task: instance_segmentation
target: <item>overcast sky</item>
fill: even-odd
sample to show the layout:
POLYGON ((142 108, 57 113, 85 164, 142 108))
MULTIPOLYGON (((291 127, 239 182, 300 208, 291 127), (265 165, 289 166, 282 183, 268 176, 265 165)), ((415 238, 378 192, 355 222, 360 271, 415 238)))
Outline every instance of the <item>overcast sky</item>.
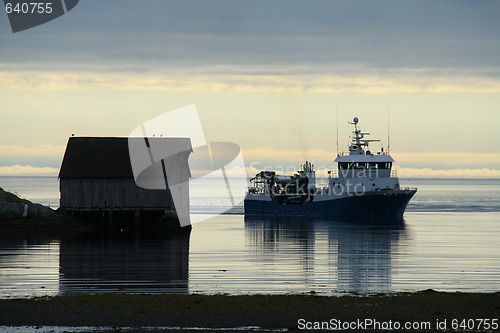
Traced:
POLYGON ((189 68, 195 72, 261 74, 297 74, 326 73, 354 74, 386 72, 389 76, 412 70, 424 71, 423 75, 431 77, 445 75, 475 75, 498 79, 499 52, 500 3, 496 1, 316 1, 205 1, 169 1, 151 0, 143 1, 111 0, 103 1, 89 0, 80 2, 75 9, 64 16, 37 28, 15 34, 11 34, 6 15, 2 15, 2 63, 8 67, 15 66, 46 70, 71 70, 100 68, 109 71, 154 71, 170 73, 189 68))
POLYGON ((387 113, 390 108, 393 152, 403 168, 460 170, 477 175, 477 169, 490 168, 489 175, 500 177, 499 131, 500 115, 500 2, 493 1, 168 1, 84 0, 64 16, 41 26, 12 34, 5 12, 0 14, 0 173, 15 165, 58 168, 68 135, 127 135, 139 124, 161 113, 190 104, 197 104, 208 139, 236 142, 247 152, 246 162, 279 163, 278 158, 300 166, 302 158, 322 159, 320 163, 331 163, 335 153, 336 110, 338 104, 341 140, 343 146, 350 131, 346 122, 355 115, 360 116, 364 129, 385 140, 387 133, 387 113))

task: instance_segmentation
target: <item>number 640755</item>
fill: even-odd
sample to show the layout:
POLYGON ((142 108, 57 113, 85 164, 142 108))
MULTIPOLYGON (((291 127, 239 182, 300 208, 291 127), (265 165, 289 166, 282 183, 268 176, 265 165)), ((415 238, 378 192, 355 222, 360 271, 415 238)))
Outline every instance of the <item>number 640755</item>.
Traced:
POLYGON ((23 2, 14 4, 10 3, 6 3, 5 9, 7 14, 15 13, 22 14, 48 14, 52 13, 52 2, 23 2))

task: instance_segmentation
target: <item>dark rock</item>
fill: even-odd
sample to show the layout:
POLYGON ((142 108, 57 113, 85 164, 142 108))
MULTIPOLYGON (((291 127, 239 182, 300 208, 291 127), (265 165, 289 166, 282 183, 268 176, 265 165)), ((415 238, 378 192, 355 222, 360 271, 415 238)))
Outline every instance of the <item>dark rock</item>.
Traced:
POLYGON ((12 193, 5 191, 0 187, 0 218, 5 219, 14 219, 23 218, 23 213, 27 204, 28 211, 27 218, 52 219, 60 217, 55 211, 48 207, 44 206, 40 204, 35 204, 28 200, 20 198, 16 195, 12 193))

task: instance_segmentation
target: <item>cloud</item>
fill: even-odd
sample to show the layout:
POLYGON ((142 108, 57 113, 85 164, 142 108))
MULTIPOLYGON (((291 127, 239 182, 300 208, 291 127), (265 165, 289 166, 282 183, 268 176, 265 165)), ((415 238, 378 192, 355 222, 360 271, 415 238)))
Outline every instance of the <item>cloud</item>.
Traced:
POLYGON ((190 92, 249 92, 298 93, 302 92, 323 93, 333 93, 354 92, 376 94, 384 94, 398 92, 408 93, 417 92, 454 93, 500 93, 500 69, 497 77, 489 77, 467 72, 451 74, 447 72, 440 73, 420 72, 402 69, 396 72, 387 73, 383 70, 377 71, 372 69, 370 73, 359 73, 355 70, 348 72, 344 70, 317 73, 314 67, 285 70, 277 70, 265 66, 260 69, 249 70, 243 67, 217 67, 213 69, 197 70, 186 70, 179 74, 175 69, 172 73, 159 71, 155 73, 120 72, 106 71, 101 72, 85 71, 0 70, 0 88, 6 90, 64 91, 71 90, 96 90, 190 92))
POLYGON ((11 170, 16 170, 11 166, 20 166, 25 165, 35 168, 43 167, 39 170, 20 169, 18 170, 20 174, 24 174, 26 170, 30 174, 32 170, 34 174, 41 172, 45 172, 48 170, 59 170, 55 169, 60 165, 65 150, 65 146, 59 146, 47 144, 41 145, 26 146, 12 145, 0 145, 0 168, 6 168, 3 173, 11 173, 11 170))
MULTIPOLYGON (((418 153, 394 153, 390 155, 395 159, 397 164, 406 166, 417 165, 426 165, 436 169, 481 168, 487 166, 493 169, 500 165, 500 153, 467 153, 445 152, 422 152, 418 153)), ((267 164, 275 165, 277 164, 286 166, 290 164, 295 165, 302 162, 306 159, 318 163, 332 165, 335 158, 335 152, 322 149, 306 150, 308 151, 277 149, 265 146, 244 150, 244 156, 247 161, 253 161, 254 165, 261 167, 267 164)))
MULTIPOLYGON (((485 168, 479 169, 442 169, 420 168, 401 168, 397 167, 397 176, 401 178, 469 178, 500 179, 500 169, 489 169, 485 168)), ((276 168, 266 166, 265 170, 272 170, 277 172, 278 174, 289 175, 295 174, 299 170, 299 166, 295 167, 288 167, 276 166, 276 168)), ((328 171, 331 169, 320 167, 323 169, 316 169, 316 177, 318 178, 317 185, 323 182, 319 179, 324 178, 328 178, 328 171)), ((265 168, 260 169, 253 167, 247 167, 246 169, 247 177, 251 178, 265 168)))
POLYGON ((401 3, 397 1, 372 2, 316 1, 312 3, 300 1, 253 1, 249 3, 219 0, 217 6, 201 1, 138 2, 110 0, 105 2, 81 2, 73 13, 19 36, 2 36, 2 60, 0 64, 2 88, 55 90, 90 89, 183 91, 300 92, 307 91, 324 93, 347 92, 381 93, 394 92, 500 92, 500 43, 496 33, 500 28, 500 5, 495 2, 484 3, 480 6, 459 1, 401 3))
MULTIPOLYGON (((481 169, 442 169, 420 168, 396 168, 399 178, 500 178, 500 170, 483 168, 481 169)), ((0 175, 5 176, 55 176, 59 173, 59 168, 43 167, 38 167, 27 165, 13 165, 9 166, 0 166, 0 175)), ((249 179, 262 170, 272 170, 276 171, 280 174, 293 174, 299 170, 300 166, 278 166, 263 165, 261 169, 258 165, 246 167, 245 170, 246 174, 249 179)), ((240 177, 244 171, 239 166, 232 169, 226 169, 227 176, 240 177)), ((319 178, 327 178, 330 169, 320 165, 320 169, 316 169, 316 176, 319 178)), ((193 174, 194 177, 207 176, 206 171, 199 174, 193 174)))
POLYGON ((326 69, 333 64, 355 63, 369 67, 452 67, 456 68, 498 65, 498 40, 496 32, 500 25, 500 6, 496 1, 483 2, 479 5, 462 1, 420 1, 411 3, 396 1, 373 2, 367 1, 319 1, 309 2, 288 0, 239 2, 218 0, 217 6, 205 1, 146 1, 109 0, 83 2, 69 15, 24 34, 21 42, 13 38, 5 38, 2 56, 5 61, 24 62, 36 55, 39 63, 50 62, 56 64, 72 59, 74 64, 86 62, 98 64, 129 63, 154 63, 156 69, 178 60, 190 61, 192 66, 225 64, 236 65, 246 64, 252 66, 265 63, 296 65, 316 62, 326 69))
POLYGON ((313 4, 300 1, 254 1, 250 4, 221 0, 214 6, 203 1, 135 2, 124 0, 110 0, 105 3, 81 2, 72 14, 23 34, 21 39, 2 35, 2 61, 0 65, 0 89, 31 89, 57 91, 76 90, 119 90, 193 92, 303 92, 329 93, 352 92, 373 93, 408 92, 461 93, 467 92, 500 93, 500 43, 496 33, 500 28, 500 5, 492 1, 479 6, 457 1, 401 3, 393 0, 382 3, 317 1, 313 4))
POLYGON ((9 158, 16 157, 55 157, 60 158, 64 155, 65 147, 63 146, 57 146, 46 144, 42 145, 30 146, 6 145, 0 145, 0 157, 4 156, 8 156, 9 158))
POLYGON ((436 166, 457 168, 464 167, 471 167, 500 166, 500 153, 471 153, 449 152, 422 152, 420 153, 396 153, 391 154, 398 164, 407 166, 410 165, 421 165, 436 166))
POLYGON ((291 168, 307 160, 321 163, 329 160, 331 161, 330 165, 333 166, 333 161, 336 153, 322 149, 317 149, 304 151, 298 150, 291 150, 277 149, 269 147, 258 147, 250 149, 245 149, 243 153, 246 161, 251 164, 251 166, 257 169, 268 166, 276 168, 278 167, 286 169, 291 168))
POLYGON ((44 167, 39 167, 27 165, 12 165, 10 166, 0 166, 0 175, 9 176, 54 176, 58 174, 59 170, 58 168, 44 167))
POLYGON ((496 169, 485 169, 487 168, 479 169, 438 169, 424 168, 420 169, 412 168, 399 168, 398 173, 399 177, 409 178, 413 177, 418 178, 500 178, 500 170, 496 169))

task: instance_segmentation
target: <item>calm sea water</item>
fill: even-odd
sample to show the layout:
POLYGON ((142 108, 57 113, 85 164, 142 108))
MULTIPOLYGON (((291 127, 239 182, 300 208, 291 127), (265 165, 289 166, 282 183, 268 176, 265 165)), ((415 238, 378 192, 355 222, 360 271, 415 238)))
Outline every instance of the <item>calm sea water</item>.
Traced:
MULTIPOLYGON (((0 297, 27 297, 35 295, 54 295, 64 293, 90 293, 109 292, 132 293, 226 293, 230 294, 279 293, 316 293, 322 295, 336 295, 344 293, 366 294, 380 292, 413 291, 431 288, 436 290, 493 292, 500 290, 500 180, 442 179, 402 179, 403 186, 417 186, 419 191, 408 207, 403 224, 372 225, 363 221, 353 222, 283 219, 279 220, 247 219, 241 214, 241 207, 233 210, 233 214, 221 215, 195 225, 190 233, 175 234, 117 231, 101 234, 80 234, 54 237, 43 233, 26 235, 14 233, 0 235, 0 297)), ((28 200, 58 207, 58 183, 56 178, 36 177, 0 177, 0 187, 17 193, 28 200)), ((222 192, 212 191, 212 195, 195 208, 199 214, 210 213, 222 192)))

